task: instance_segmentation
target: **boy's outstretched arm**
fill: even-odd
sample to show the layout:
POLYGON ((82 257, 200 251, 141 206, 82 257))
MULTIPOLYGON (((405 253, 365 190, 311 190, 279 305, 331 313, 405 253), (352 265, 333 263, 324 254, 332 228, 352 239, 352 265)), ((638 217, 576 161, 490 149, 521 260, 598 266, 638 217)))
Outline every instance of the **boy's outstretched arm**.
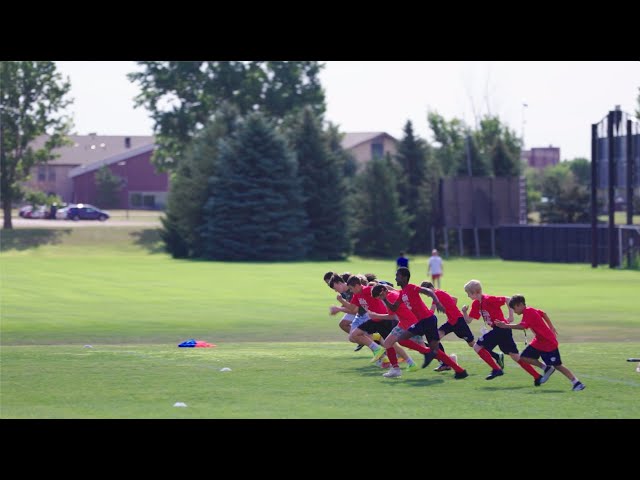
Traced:
POLYGON ((436 306, 438 312, 446 313, 444 312, 446 312, 445 308, 439 300, 436 295, 434 291, 428 288, 422 287, 418 287, 420 288, 419 292, 428 296, 433 299, 433 301, 436 306))

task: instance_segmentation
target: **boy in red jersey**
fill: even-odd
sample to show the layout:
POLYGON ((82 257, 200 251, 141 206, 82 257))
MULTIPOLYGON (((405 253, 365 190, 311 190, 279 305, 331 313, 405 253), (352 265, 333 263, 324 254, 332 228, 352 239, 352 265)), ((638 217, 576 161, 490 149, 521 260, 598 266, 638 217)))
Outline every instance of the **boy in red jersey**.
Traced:
MULTIPOLYGON (((452 332, 459 338, 465 340, 468 344, 473 349, 475 342, 474 336, 465 320, 463 315, 457 306, 457 298, 443 290, 435 289, 432 283, 427 281, 422 281, 421 287, 432 290, 445 308, 447 317, 447 322, 440 326, 438 330, 440 339, 452 332)), ((504 354, 499 354, 490 350, 489 353, 497 364, 499 368, 504 369, 504 354)), ((437 371, 443 371, 451 369, 446 365, 442 364, 434 370, 437 371)), ((493 368, 493 364, 489 364, 489 366, 493 368)))
POLYGON ((462 310, 465 321, 470 324, 472 318, 479 319, 481 315, 486 325, 492 329, 485 333, 486 329, 483 328, 483 333, 475 344, 474 349, 485 362, 492 366, 492 372, 486 377, 488 381, 505 374, 490 356, 489 352, 498 346, 503 353, 507 354, 527 372, 534 377, 534 382, 536 386, 540 385, 542 377, 531 365, 521 359, 510 329, 494 328, 496 323, 507 323, 501 308, 510 298, 502 297, 483 295, 481 283, 476 280, 470 280, 464 287, 466 293, 473 301, 471 310, 468 314, 468 305, 463 305, 462 310))
MULTIPOLYGON (((409 283, 411 274, 408 268, 402 267, 397 269, 395 279, 397 285, 401 287, 398 297, 391 300, 385 296, 383 299, 391 315, 397 312, 401 304, 405 305, 418 321, 416 325, 409 329, 400 328, 393 332, 402 346, 409 346, 401 342, 410 339, 409 332, 419 336, 426 336, 430 352, 426 354, 424 349, 418 349, 411 347, 426 355, 422 368, 424 368, 436 357, 459 373, 461 369, 452 366, 457 365, 444 351, 439 341, 439 336, 437 328, 437 318, 432 311, 425 304, 419 294, 423 294, 432 298, 438 311, 444 312, 445 310, 435 294, 430 290, 409 283)), ((392 288, 388 286, 387 290, 394 292, 392 288)))
POLYGON ((540 384, 544 383, 556 369, 562 372, 571 382, 573 391, 582 391, 585 387, 569 369, 562 365, 555 330, 549 320, 545 323, 548 318, 545 312, 531 307, 527 307, 523 295, 515 295, 510 298, 508 305, 517 315, 523 315, 520 324, 495 324, 500 329, 531 329, 535 334, 534 338, 521 354, 521 359, 528 363, 546 369, 540 384), (544 360, 546 366, 539 361, 540 356, 544 360))

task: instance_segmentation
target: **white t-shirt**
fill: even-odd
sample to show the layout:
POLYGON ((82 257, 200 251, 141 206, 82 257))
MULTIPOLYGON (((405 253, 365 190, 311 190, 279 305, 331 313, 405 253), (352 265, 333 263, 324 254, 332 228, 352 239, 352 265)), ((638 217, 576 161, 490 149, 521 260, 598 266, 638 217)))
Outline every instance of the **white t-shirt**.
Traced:
POLYGON ((431 256, 428 263, 431 274, 442 274, 443 270, 442 265, 442 258, 439 256, 431 256))

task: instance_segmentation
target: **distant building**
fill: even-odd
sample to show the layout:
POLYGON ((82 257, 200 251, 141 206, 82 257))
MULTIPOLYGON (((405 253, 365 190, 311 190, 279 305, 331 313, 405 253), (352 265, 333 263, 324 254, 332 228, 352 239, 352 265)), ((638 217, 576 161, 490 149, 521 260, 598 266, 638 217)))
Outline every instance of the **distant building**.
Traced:
MULTIPOLYGON (((99 168, 105 165, 115 174, 123 178, 123 188, 120 194, 119 208, 160 208, 164 207, 168 190, 168 175, 164 173, 157 173, 151 162, 151 156, 155 147, 153 136, 100 136, 96 134, 87 135, 70 135, 71 144, 54 150, 58 157, 45 164, 34 166, 30 173, 30 179, 23 184, 28 188, 58 195, 66 203, 96 203, 96 195, 95 174, 99 168)), ((33 147, 38 149, 46 140, 46 135, 34 140, 33 147)))
POLYGON ((557 165, 560 161, 560 147, 554 147, 550 145, 549 147, 533 148, 530 150, 523 150, 521 156, 522 160, 526 161, 528 166, 534 168, 542 170, 550 166, 557 165))
POLYGON ((388 153, 394 156, 397 152, 398 140, 385 132, 354 132, 345 134, 341 144, 343 148, 353 154, 359 168, 365 163, 374 158, 383 158, 388 153))

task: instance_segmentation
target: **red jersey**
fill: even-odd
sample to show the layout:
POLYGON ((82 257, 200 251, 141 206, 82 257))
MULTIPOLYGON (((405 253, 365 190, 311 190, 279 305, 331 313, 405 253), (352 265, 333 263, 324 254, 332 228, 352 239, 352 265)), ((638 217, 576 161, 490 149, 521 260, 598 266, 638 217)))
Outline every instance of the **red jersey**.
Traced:
POLYGON ((490 325, 493 329, 493 326, 496 321, 500 321, 504 323, 508 323, 505 318, 500 306, 507 304, 504 297, 499 297, 486 295, 482 295, 481 300, 474 300, 469 315, 471 318, 479 319, 481 315, 486 324, 490 325))
MULTIPOLYGON (((450 324, 455 325, 459 318, 463 317, 463 314, 457 306, 452 296, 443 290, 433 289, 438 299, 442 304, 445 308, 447 317, 450 324)), ((432 303, 432 310, 434 305, 432 303)))
POLYGON ((400 292, 403 303, 409 308, 416 318, 420 320, 428 318, 434 315, 433 311, 427 307, 420 295, 420 287, 414 284, 406 284, 400 292))
MULTIPOLYGON (((395 314, 398 318, 399 322, 398 326, 404 330, 408 330, 412 326, 418 322, 419 320, 404 302, 400 302, 398 307, 395 312, 387 307, 388 313, 392 315, 395 314)), ((395 291, 387 291, 387 300, 393 304, 397 301, 400 296, 401 292, 393 290, 395 291)))
POLYGON ((521 325, 532 330, 536 334, 530 344, 533 347, 543 352, 549 352, 558 348, 558 342, 556 336, 542 317, 543 311, 530 307, 525 307, 520 324, 521 325))
POLYGON ((365 286, 360 293, 354 294, 351 299, 350 303, 361 307, 376 313, 383 314, 387 314, 386 306, 382 300, 373 298, 371 295, 371 291, 373 287, 369 286, 365 286))

